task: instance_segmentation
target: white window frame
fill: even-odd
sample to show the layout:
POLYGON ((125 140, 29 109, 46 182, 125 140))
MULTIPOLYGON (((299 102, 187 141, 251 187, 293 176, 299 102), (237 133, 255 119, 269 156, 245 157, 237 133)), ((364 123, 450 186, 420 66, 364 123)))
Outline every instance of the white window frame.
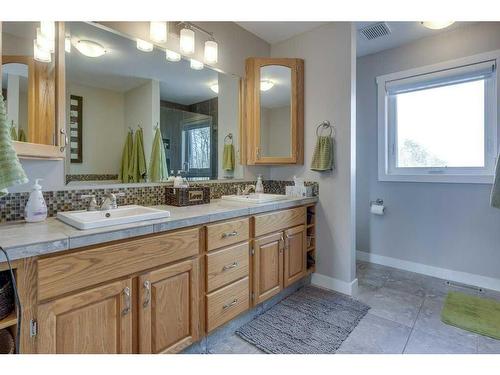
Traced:
MULTIPOLYGON (((500 50, 499 50, 468 57, 380 76, 376 78, 378 97, 378 181, 415 182, 470 183, 493 183, 495 164, 499 148, 498 141, 500 137, 498 124, 497 120, 500 116, 497 100, 500 96, 498 83, 500 79, 499 69, 500 57, 500 50), (394 119, 395 115, 394 110, 395 105, 389 105, 390 101, 394 100, 394 96, 390 96, 386 88, 388 83, 400 80, 418 80, 420 76, 443 72, 489 61, 493 61, 496 67, 491 80, 485 80, 485 168, 458 168, 454 167, 438 168, 400 168, 395 166, 396 157, 395 152, 395 141, 396 125, 394 119)), ((428 80, 428 76, 422 78, 422 81, 428 80)))

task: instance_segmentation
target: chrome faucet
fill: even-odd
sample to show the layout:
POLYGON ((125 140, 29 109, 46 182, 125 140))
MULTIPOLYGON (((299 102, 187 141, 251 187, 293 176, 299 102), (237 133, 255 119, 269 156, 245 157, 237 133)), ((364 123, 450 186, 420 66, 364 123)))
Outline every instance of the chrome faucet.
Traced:
POLYGON ((117 207, 117 201, 116 197, 119 196, 123 196, 126 194, 122 193, 115 193, 107 192, 103 197, 103 198, 100 205, 100 210, 105 210, 116 209, 117 207))
POLYGON ((255 185, 246 185, 244 189, 242 190, 242 194, 244 195, 248 195, 250 194, 250 190, 253 190, 255 193, 255 185))

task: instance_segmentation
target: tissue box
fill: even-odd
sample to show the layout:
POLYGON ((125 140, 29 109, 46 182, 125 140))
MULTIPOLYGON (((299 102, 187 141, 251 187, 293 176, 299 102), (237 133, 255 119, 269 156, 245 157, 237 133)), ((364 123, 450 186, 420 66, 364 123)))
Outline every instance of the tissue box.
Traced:
POLYGON ((189 206, 194 205, 205 204, 210 203, 210 187, 204 186, 198 187, 178 188, 170 187, 166 187, 166 204, 174 206, 189 206))
POLYGON ((300 197, 312 197, 313 195, 313 191, 312 186, 286 186, 286 194, 287 196, 300 197))

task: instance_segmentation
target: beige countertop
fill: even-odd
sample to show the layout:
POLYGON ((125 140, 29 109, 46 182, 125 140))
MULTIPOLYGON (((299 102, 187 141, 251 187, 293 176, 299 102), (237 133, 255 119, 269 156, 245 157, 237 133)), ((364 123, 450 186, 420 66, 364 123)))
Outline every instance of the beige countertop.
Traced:
MULTIPOLYGON (((43 222, 37 223, 16 222, 0 226, 0 244, 7 252, 11 260, 21 259, 34 256, 43 255, 111 241, 203 224, 243 216, 293 207, 318 202, 318 197, 304 198, 296 198, 290 197, 285 200, 270 203, 258 204, 233 202, 217 199, 208 204, 184 207, 178 207, 163 205, 153 207, 170 211, 171 216, 167 218, 106 227, 87 230, 79 230, 62 222, 55 218, 50 218, 43 222)), ((0 262, 5 261, 5 256, 0 253, 0 262)))

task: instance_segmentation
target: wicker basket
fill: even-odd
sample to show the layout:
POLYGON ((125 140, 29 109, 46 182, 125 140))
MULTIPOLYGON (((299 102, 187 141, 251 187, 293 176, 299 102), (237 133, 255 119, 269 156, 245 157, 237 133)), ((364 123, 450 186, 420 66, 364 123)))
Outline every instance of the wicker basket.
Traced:
POLYGON ((10 273, 6 272, 0 272, 0 320, 4 318, 10 314, 14 308, 14 294, 12 286, 12 282, 10 277, 10 273))
POLYGON ((210 187, 206 186, 197 186, 199 187, 178 188, 166 187, 165 191, 166 197, 166 204, 174 206, 189 206, 194 205, 205 204, 210 203, 210 187))
POLYGON ((10 332, 6 329, 1 329, 0 332, 0 354, 13 354, 15 350, 15 347, 14 340, 10 332))

